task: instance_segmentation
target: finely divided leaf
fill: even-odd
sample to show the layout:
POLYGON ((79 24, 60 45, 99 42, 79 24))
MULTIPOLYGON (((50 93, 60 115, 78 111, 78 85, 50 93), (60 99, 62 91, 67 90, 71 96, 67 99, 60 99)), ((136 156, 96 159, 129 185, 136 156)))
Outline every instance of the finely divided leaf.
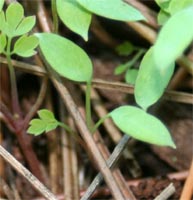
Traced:
POLYGON ((105 17, 111 19, 123 21, 130 21, 145 20, 144 16, 138 10, 121 0, 77 0, 78 3, 86 9, 96 14, 97 15, 105 17))
POLYGON ((157 40, 155 44, 154 56, 156 65, 159 69, 164 71, 167 68, 179 57, 191 42, 193 39, 193 6, 188 8, 187 8, 180 11, 173 15, 165 24, 161 30, 158 36, 157 40))
MULTIPOLYGON (((145 55, 140 65, 140 67, 136 81, 135 85, 135 89, 134 93, 136 101, 141 107, 145 110, 151 105, 155 103, 162 95, 169 82, 174 70, 174 62, 167 68, 161 69, 162 65, 161 61, 158 66, 155 62, 153 54, 154 50, 154 47, 151 47, 145 55)), ((160 57, 162 57, 162 54, 160 54, 160 57)))
POLYGON ((80 35, 87 41, 88 39, 88 31, 91 21, 92 14, 88 11, 78 4, 76 0, 57 0, 57 11, 59 15, 60 18, 67 27, 73 31, 80 35))
POLYGON ((37 47, 38 43, 38 38, 35 36, 28 36, 24 35, 20 37, 16 42, 14 46, 14 48, 13 53, 14 53, 20 56, 27 57, 34 55, 36 52, 33 50, 37 47))
POLYGON ((169 132, 167 129, 160 120, 140 109, 132 106, 122 106, 112 111, 110 114, 115 124, 125 133, 131 136, 136 139, 153 144, 159 145, 162 146, 169 146, 175 148, 175 146, 174 142, 173 142, 169 132))
POLYGON ((71 41, 55 34, 49 33, 39 33, 41 34, 36 34, 39 39, 40 45, 41 50, 44 56, 47 61, 55 71, 56 71, 62 76, 74 81, 85 82, 90 81, 90 80, 92 76, 92 64, 90 59, 83 49, 82 49, 71 41))

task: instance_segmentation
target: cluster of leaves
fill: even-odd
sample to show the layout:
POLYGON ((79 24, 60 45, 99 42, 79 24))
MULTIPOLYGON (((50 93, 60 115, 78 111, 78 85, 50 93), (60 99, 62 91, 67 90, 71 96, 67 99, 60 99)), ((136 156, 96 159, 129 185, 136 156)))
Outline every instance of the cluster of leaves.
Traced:
POLYGON ((18 3, 13 3, 9 5, 5 13, 2 9, 4 2, 5 1, 1 0, 0 7, 0 33, 1 31, 0 38, 0 53, 2 53, 6 55, 9 54, 9 55, 16 54, 23 57, 28 57, 34 55, 36 52, 33 50, 37 47, 38 43, 38 38, 32 35, 28 37, 27 33, 32 29, 35 24, 36 18, 35 20, 35 16, 24 17, 24 10, 22 6, 18 3), (14 45, 12 50, 10 50, 11 45, 11 41, 13 37, 18 37, 14 45))
POLYGON ((164 24, 154 45, 147 51, 142 60, 139 71, 136 81, 135 88, 135 98, 138 104, 146 111, 148 107, 157 102, 162 95, 170 80, 173 74, 176 60, 183 52, 191 42, 193 38, 193 28, 192 24, 193 14, 193 1, 186 0, 182 1, 185 3, 176 4, 176 0, 166 1, 157 0, 158 3, 163 9, 167 4, 170 9, 171 16, 164 24))
MULTIPOLYGON (((164 65, 160 67, 160 55, 160 51, 165 48, 168 52, 167 48, 171 48, 170 40, 162 41, 168 31, 172 34, 170 26, 173 28, 172 16, 164 26, 170 23, 166 31, 162 30, 155 45, 145 55, 141 63, 139 72, 137 77, 135 91, 135 97, 137 102, 143 109, 132 106, 122 106, 112 111, 108 115, 123 132, 132 136, 137 139, 154 144, 175 147, 167 128, 156 118, 146 112, 147 108, 158 100, 167 84, 173 72, 174 66, 174 61, 179 54, 184 50, 184 46, 178 50, 174 57, 170 57, 164 61, 164 65), (163 43, 162 48, 160 43, 163 43), (167 45, 168 41, 169 47, 167 45)), ((25 34, 33 28, 32 18, 28 17, 24 18, 23 13, 23 9, 21 5, 17 3, 13 3, 7 8, 5 16, 1 10, 0 20, 4 20, 0 28, 2 34, 9 38, 15 37, 24 34, 17 40, 11 53, 15 53, 19 55, 32 55, 34 47, 36 47, 39 39, 39 46, 44 57, 51 67, 62 76, 73 81, 83 82, 90 83, 92 79, 93 68, 91 60, 84 50, 69 40, 56 34, 50 33, 38 33, 30 37, 25 34), (36 42, 31 42, 33 37, 36 42), (31 22, 26 23, 26 19, 31 22), (22 29, 18 27, 26 27, 22 29)), ((120 0, 102 0, 98 1, 92 0, 56 0, 57 12, 63 22, 73 31, 79 34, 86 40, 88 39, 88 29, 90 24, 92 13, 115 20, 128 21, 144 20, 143 16, 139 11, 120 0)), ((35 135, 38 135, 45 131, 49 131, 55 128, 60 124, 49 111, 44 110, 38 112, 40 119, 31 120, 28 132, 35 135)), ((3 52, 6 45, 1 45, 3 52)), ((1 39, 1 43, 8 40, 1 39)), ((91 91, 87 90, 88 94, 91 91)))
POLYGON ((119 75, 120 74, 125 73, 125 79, 126 83, 128 83, 134 85, 138 74, 138 70, 135 66, 136 64, 144 53, 145 53, 146 50, 142 48, 135 46, 131 43, 131 42, 127 41, 117 46, 116 50, 119 55, 124 56, 128 56, 132 54, 136 54, 132 57, 132 59, 123 64, 120 65, 116 67, 115 71, 115 75, 119 75))
POLYGON ((81 36, 87 41, 88 39, 88 31, 91 21, 92 15, 94 14, 111 19, 123 21, 130 21, 143 20, 145 19, 141 13, 138 10, 127 4, 124 1, 120 0, 102 0, 98 1, 94 0, 57 0, 57 11, 60 18, 67 27, 81 36))

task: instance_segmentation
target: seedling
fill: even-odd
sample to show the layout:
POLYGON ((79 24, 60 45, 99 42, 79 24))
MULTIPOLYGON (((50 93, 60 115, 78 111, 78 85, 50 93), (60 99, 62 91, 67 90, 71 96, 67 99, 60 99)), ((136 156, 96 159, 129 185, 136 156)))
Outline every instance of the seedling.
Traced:
POLYGON ((129 42, 127 41, 122 44, 118 46, 117 46, 116 50, 119 55, 123 56, 127 56, 133 54, 131 53, 135 53, 135 54, 132 59, 123 64, 120 65, 116 67, 115 71, 115 75, 119 75, 123 73, 125 73, 125 81, 130 84, 133 84, 134 86, 138 73, 138 69, 135 68, 135 65, 137 61, 139 61, 142 56, 145 52, 146 50, 142 48, 134 46, 129 42))
MULTIPOLYGON (((176 58, 173 57, 168 65, 160 69, 160 64, 156 61, 157 49, 166 47, 160 47, 159 42, 159 38, 154 47, 151 48, 145 55, 142 61, 136 83, 135 94, 136 101, 142 108, 142 109, 132 106, 126 106, 117 108, 101 119, 93 127, 91 124, 90 91, 92 76, 92 64, 86 53, 79 47, 71 41, 56 34, 50 33, 39 33, 35 35, 39 38, 41 52, 49 65, 62 76, 71 80, 81 82, 86 82, 87 86, 86 95, 86 119, 88 127, 92 133, 107 117, 111 117, 116 125, 125 133, 139 140, 163 146, 168 146, 175 147, 167 128, 156 118, 147 113, 146 112, 147 108, 157 101, 161 96, 170 79, 174 69, 174 62, 176 58)), ((138 13, 137 18, 127 19, 128 15, 123 12, 127 8, 131 13, 130 6, 123 9, 123 2, 122 1, 114 0, 112 4, 107 5, 107 2, 103 2, 103 8, 105 5, 105 14, 99 1, 94 1, 87 3, 87 1, 82 0, 76 1, 72 1, 73 3, 69 5, 68 1, 57 1, 57 10, 62 21, 72 30, 83 36, 87 41, 87 35, 90 19, 88 16, 94 13, 108 18, 120 20, 134 20, 143 19, 142 15, 138 13), (81 12, 79 20, 87 19, 87 23, 86 27, 82 33, 79 32, 80 30, 73 17, 73 9, 74 7, 81 12), (70 19, 63 15, 60 10, 65 6, 71 9, 72 15, 68 15, 70 19), (113 12, 114 6, 113 6, 115 2, 116 8, 122 9, 121 15, 117 16, 119 12, 113 12)), ((31 127, 27 131, 34 134, 33 127, 34 123, 31 123, 31 127)), ((160 34, 161 36, 165 29, 163 28, 160 34)), ((184 48, 181 48, 180 52, 183 52, 184 48)), ((140 52, 141 57, 142 52, 140 52)))

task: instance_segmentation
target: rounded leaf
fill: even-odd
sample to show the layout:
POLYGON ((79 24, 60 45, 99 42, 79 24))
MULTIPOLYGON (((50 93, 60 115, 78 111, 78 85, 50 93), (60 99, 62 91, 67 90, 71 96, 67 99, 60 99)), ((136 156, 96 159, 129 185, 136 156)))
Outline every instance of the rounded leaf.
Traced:
POLYGON ((15 44, 14 47, 13 53, 14 53, 20 56, 27 57, 34 55, 35 51, 34 50, 37 46, 39 42, 37 37, 33 35, 34 36, 28 36, 24 35, 18 39, 15 44))
POLYGON ((57 0, 57 11, 58 13, 60 18, 67 27, 76 33, 80 35, 87 41, 88 39, 88 31, 91 21, 91 17, 92 17, 91 13, 78 4, 76 0, 57 0))
POLYGON ((162 146, 169 146, 175 148, 175 146, 174 142, 173 142, 169 132, 167 129, 160 120, 140 109, 132 106, 122 106, 112 111, 110 114, 114 122, 119 128, 120 130, 136 139, 153 144, 159 145, 162 146))
POLYGON ((21 5, 21 4, 14 2, 15 3, 11 3, 8 7, 6 11, 6 20, 10 28, 13 30, 18 26, 24 16, 24 11, 22 6, 21 5))
POLYGON ((55 118, 54 114, 50 111, 46 109, 42 109, 38 111, 38 114, 41 119, 47 121, 51 121, 55 120, 55 118))
POLYGON ((186 49, 193 39, 193 21, 192 23, 193 15, 193 6, 188 8, 187 8, 180 11, 173 15, 165 24, 161 30, 158 36, 157 40, 155 44, 154 57, 158 67, 161 69, 168 68, 183 52, 186 49))
POLYGON ((127 41, 121 44, 116 47, 116 51, 117 51, 119 55, 123 56, 127 56, 131 54, 135 49, 135 48, 131 42, 127 41))
POLYGON ((40 48, 45 58, 52 68, 62 76, 74 81, 85 82, 90 81, 90 80, 92 76, 92 65, 91 61, 88 56, 84 51, 83 49, 82 49, 71 41, 55 34, 49 33, 39 33, 41 34, 36 34, 39 39, 40 44, 40 48))
POLYGON ((30 30, 31 32, 31 30, 35 24, 36 19, 35 16, 31 16, 24 18, 21 22, 16 29, 14 33, 14 36, 19 36, 29 32, 30 30))
MULTIPOLYGON (((155 62, 153 54, 154 48, 155 47, 151 47, 147 52, 143 58, 141 63, 135 85, 134 93, 136 101, 141 107, 145 110, 151 105, 158 101, 158 100, 162 95, 169 82, 174 71, 175 64, 173 62, 168 68, 160 69, 155 62)), ((162 63, 158 63, 161 65, 162 67, 162 63)))
POLYGON ((144 16, 138 10, 121 0, 77 0, 78 3, 86 9, 96 14, 97 15, 105 17, 111 19, 123 21, 130 21, 145 20, 144 16))
POLYGON ((7 40, 5 35, 4 34, 0 34, 0 53, 2 53, 5 49, 6 43, 7 45, 7 40))

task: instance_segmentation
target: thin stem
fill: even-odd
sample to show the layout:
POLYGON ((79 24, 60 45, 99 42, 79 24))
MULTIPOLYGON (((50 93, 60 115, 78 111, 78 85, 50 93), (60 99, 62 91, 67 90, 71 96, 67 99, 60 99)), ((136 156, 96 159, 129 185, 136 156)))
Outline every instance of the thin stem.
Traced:
POLYGON ((90 79, 87 83, 86 88, 86 123, 89 130, 91 131, 91 81, 90 79))
POLYGON ((44 98, 46 93, 47 85, 48 80, 46 76, 43 80, 43 83, 42 83, 40 91, 37 99, 35 103, 28 114, 26 116, 23 123, 23 128, 26 129, 26 126, 27 128, 29 122, 36 112, 40 106, 44 98))
POLYGON ((58 125, 65 129, 66 131, 70 133, 74 133, 74 131, 67 125, 61 122, 58 122, 58 125))
POLYGON ((101 118, 99 120, 94 126, 91 131, 91 133, 94 133, 97 129, 105 120, 106 119, 110 117, 110 116, 109 112, 108 114, 101 118))
POLYGON ((52 8, 53 23, 53 31, 54 33, 58 33, 58 17, 57 13, 56 0, 52 0, 51 2, 52 8))
POLYGON ((33 174, 20 163, 7 151, 0 145, 0 154, 5 160, 6 161, 19 173, 29 181, 35 189, 41 193, 46 199, 53 200, 57 200, 57 199, 51 191, 44 186, 33 174))
POLYGON ((2 113, 2 118, 9 128, 10 130, 14 132, 15 128, 15 121, 12 115, 6 105, 1 101, 0 102, 0 110, 2 113))
POLYGON ((8 64, 9 71, 10 75, 11 85, 11 92, 12 104, 12 108, 14 115, 16 118, 20 118, 22 113, 21 112, 21 111, 18 98, 17 86, 15 73, 14 68, 11 61, 11 38, 8 38, 7 48, 6 55, 7 60, 8 64))
POLYGON ((132 67, 141 56, 145 51, 145 49, 140 49, 136 48, 138 51, 133 58, 133 59, 128 61, 125 65, 127 65, 128 64, 130 69, 130 67, 132 67))

